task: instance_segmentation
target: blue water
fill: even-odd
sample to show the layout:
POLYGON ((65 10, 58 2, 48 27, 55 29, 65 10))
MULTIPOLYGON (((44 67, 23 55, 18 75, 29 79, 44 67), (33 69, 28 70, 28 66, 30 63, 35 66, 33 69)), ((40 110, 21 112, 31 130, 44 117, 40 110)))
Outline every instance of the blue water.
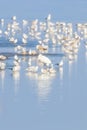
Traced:
MULTIPOLYGON (((14 45, 10 43, 4 37, 0 38, 0 53, 1 55, 4 51, 7 55, 10 52, 9 58, 5 61, 7 66, 5 70, 0 72, 0 130, 87 130, 87 50, 82 40, 77 57, 72 63, 67 59, 65 55, 62 54, 59 48, 56 49, 56 51, 52 50, 52 47, 50 47, 50 52, 57 52, 59 49, 59 53, 56 55, 47 55, 53 62, 54 64, 58 63, 62 58, 64 62, 63 68, 59 69, 55 64, 56 74, 52 75, 42 74, 38 73, 34 74, 31 73, 27 74, 25 70, 27 66, 27 61, 30 57, 34 63, 32 64, 37 64, 37 56, 19 56, 21 59, 21 69, 19 73, 13 74, 11 69, 10 69, 13 65, 13 57, 14 49, 14 45)), ((36 1, 15 1, 6 1, 2 0, 4 1, 0 1, 0 18, 4 17, 8 20, 12 15, 17 15, 17 18, 22 19, 22 18, 31 20, 37 18, 42 21, 44 21, 44 19, 50 12, 52 15, 52 21, 60 21, 76 23, 83 23, 87 22, 87 0, 75 0, 71 1, 67 0, 63 1, 62 0, 46 1, 47 0, 41 1, 37 0, 37 4, 32 4, 36 1)), ((27 47, 34 48, 38 41, 30 41, 27 47)), ((21 44, 19 40, 19 44, 21 44)))
MULTIPOLYGON (((55 75, 39 74, 33 74, 31 73, 27 74, 25 70, 28 58, 31 58, 28 56, 20 57, 22 61, 21 64, 21 70, 19 73, 13 74, 9 67, 4 70, 5 71, 0 71, 0 129, 3 130, 25 130, 23 129, 30 130, 35 130, 33 129, 40 130, 54 130, 52 129, 59 130, 80 130, 84 129, 85 130, 87 127, 87 103, 86 105, 87 97, 87 65, 87 54, 86 56, 87 51, 83 43, 83 41, 80 46, 78 56, 76 60, 71 63, 70 64, 65 55, 48 55, 55 64, 62 59, 64 60, 64 64, 62 70, 61 68, 61 72, 56 65, 56 69, 57 71, 55 75)), ((9 57, 6 61, 7 66, 11 66, 13 61, 13 56, 9 56, 9 57)), ((36 62, 37 57, 32 57, 32 61, 36 62)))

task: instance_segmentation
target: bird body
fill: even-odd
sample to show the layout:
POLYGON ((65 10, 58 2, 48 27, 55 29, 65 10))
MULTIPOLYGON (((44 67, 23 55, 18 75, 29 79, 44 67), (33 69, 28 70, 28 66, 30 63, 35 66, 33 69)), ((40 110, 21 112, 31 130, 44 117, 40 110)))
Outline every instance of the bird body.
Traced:
POLYGON ((34 73, 38 71, 38 66, 29 66, 26 70, 29 72, 33 72, 34 73))
POLYGON ((20 66, 18 65, 16 66, 14 66, 12 70, 14 72, 18 72, 20 70, 20 66))
POLYGON ((50 59, 47 57, 41 54, 39 54, 38 59, 39 61, 47 65, 48 66, 52 63, 50 59))
POLYGON ((0 56, 0 60, 6 60, 7 58, 7 56, 1 55, 0 56))
POLYGON ((0 70, 4 70, 6 66, 7 65, 3 62, 0 62, 0 70))

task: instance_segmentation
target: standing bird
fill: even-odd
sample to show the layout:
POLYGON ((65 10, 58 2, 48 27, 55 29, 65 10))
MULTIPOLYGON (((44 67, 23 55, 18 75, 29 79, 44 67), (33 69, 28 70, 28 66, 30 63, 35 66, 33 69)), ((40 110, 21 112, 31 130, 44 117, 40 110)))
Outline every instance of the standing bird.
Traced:
POLYGON ((13 72, 19 72, 20 70, 20 60, 16 54, 14 57, 14 62, 13 60, 14 65, 12 69, 13 72))
POLYGON ((3 62, 0 62, 0 70, 4 70, 6 66, 7 65, 3 62))
POLYGON ((36 73, 38 70, 38 66, 35 66, 31 65, 31 59, 29 59, 28 66, 26 69, 28 72, 36 73))

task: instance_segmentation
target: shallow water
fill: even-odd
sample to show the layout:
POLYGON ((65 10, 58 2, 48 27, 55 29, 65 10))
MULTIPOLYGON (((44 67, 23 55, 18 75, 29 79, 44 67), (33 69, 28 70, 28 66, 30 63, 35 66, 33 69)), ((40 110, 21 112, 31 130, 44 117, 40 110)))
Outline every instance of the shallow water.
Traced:
MULTIPOLYGON (((33 64, 37 64, 37 56, 24 56, 18 55, 21 59, 21 68, 20 72, 16 73, 12 73, 11 69, 13 65, 13 57, 15 53, 13 44, 9 44, 8 41, 0 37, 0 54, 4 54, 8 56, 8 59, 5 61, 7 66, 5 70, 0 72, 0 130, 87 130, 87 50, 82 41, 81 43, 78 54, 75 59, 75 60, 71 62, 67 59, 65 55, 61 54, 61 50, 55 49, 50 48, 50 52, 54 53, 51 55, 46 54, 52 60, 54 64, 58 63, 62 58, 64 62, 63 68, 59 69, 55 64, 55 67, 57 72, 53 75, 37 73, 36 74, 28 73, 26 72, 27 62, 28 58, 32 58, 33 64), (53 54, 58 51, 58 55, 53 54)), ((23 1, 17 0, 13 1, 9 0, 9 1, 4 0, 0 2, 0 18, 5 17, 9 22, 9 18, 16 14, 17 18, 24 19, 28 19, 32 20, 37 18, 44 22, 44 18, 50 13, 52 14, 52 21, 60 21, 76 23, 81 23, 87 22, 87 0, 74 0, 72 1, 68 0, 62 1, 58 0, 50 1, 43 1, 37 0, 37 4, 34 5, 35 1, 23 1)), ((30 43, 31 48, 34 48, 34 44, 30 43)), ((35 41, 33 43, 37 44, 35 41)), ((0 28, 1 30, 1 25, 0 28)))
MULTIPOLYGON (((63 58, 64 62, 63 68, 59 68, 55 64, 56 72, 57 73, 50 75, 52 74, 41 74, 40 72, 35 74, 29 73, 26 72, 27 62, 30 57, 33 61, 33 65, 37 63, 37 56, 19 56, 21 59, 21 68, 20 72, 14 73, 13 74, 11 69, 13 60, 13 56, 10 55, 6 61, 7 67, 4 71, 0 71, 0 129, 3 130, 25 130, 23 129, 30 130, 35 130, 33 129, 40 130, 72 130, 79 130, 86 129, 87 127, 87 107, 86 103, 87 99, 87 67, 87 51, 83 43, 83 41, 80 46, 77 58, 73 61, 71 62, 67 59, 65 55, 61 55, 59 52, 59 55, 48 55, 48 56, 53 62, 54 64, 58 63, 63 58)), ((7 48, 2 48, 2 52, 3 51, 7 48)), ((7 50, 9 49, 8 47, 7 50)))

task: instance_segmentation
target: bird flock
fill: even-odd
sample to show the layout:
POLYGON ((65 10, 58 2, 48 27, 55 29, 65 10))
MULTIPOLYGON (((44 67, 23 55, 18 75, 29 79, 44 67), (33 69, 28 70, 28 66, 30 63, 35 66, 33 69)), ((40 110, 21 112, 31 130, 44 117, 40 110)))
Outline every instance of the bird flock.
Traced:
POLYGON ((27 20, 23 19, 23 20, 19 22, 15 16, 12 17, 9 22, 5 22, 5 20, 4 19, 0 19, 0 39, 4 38, 6 41, 13 45, 14 49, 14 53, 12 61, 13 62, 10 68, 7 62, 8 60, 11 56, 7 56, 4 52, 4 54, 0 53, 0 71, 7 69, 7 68, 11 70, 12 72, 13 73, 20 72, 21 68, 22 61, 23 57, 28 57, 26 62, 27 64, 25 70, 28 73, 35 73, 56 74, 57 70, 56 71, 56 66, 59 68, 63 67, 63 58, 61 58, 61 60, 55 64, 54 63, 51 58, 51 57, 47 54, 52 53, 52 49, 50 52, 51 46, 52 48, 56 54, 61 53, 57 51, 56 50, 55 52, 56 48, 60 48, 61 51, 66 58, 70 61, 74 61, 78 53, 81 41, 82 43, 82 40, 84 44, 87 49, 87 23, 77 23, 76 22, 75 27, 72 23, 60 22, 59 21, 55 22, 52 21, 51 14, 49 14, 44 20, 43 22, 37 19, 30 21, 32 20, 27 20), (32 64, 32 56, 36 58, 34 60, 32 64), (34 46, 34 48, 31 47, 34 46), (30 44, 35 44, 33 45, 30 44))

